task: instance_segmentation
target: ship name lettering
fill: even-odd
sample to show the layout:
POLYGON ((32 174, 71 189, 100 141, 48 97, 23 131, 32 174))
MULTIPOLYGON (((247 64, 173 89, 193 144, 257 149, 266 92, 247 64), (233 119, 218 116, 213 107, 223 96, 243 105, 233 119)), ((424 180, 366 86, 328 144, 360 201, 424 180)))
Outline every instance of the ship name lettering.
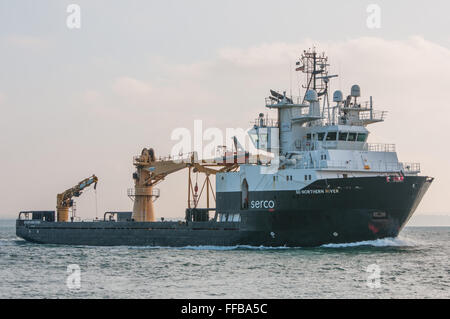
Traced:
POLYGON ((259 200, 255 201, 251 201, 251 208, 257 208, 257 209, 261 208, 270 209, 275 207, 275 202, 272 200, 259 200))
POLYGON ((308 189, 304 190, 296 191, 297 194, 307 195, 320 194, 335 194, 339 193, 339 189, 308 189))

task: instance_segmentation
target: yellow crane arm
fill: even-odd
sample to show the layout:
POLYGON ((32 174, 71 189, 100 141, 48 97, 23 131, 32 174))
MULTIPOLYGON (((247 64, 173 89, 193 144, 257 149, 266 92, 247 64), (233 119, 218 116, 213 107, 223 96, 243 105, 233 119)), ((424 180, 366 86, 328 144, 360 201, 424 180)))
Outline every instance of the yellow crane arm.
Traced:
POLYGON ((93 184, 94 184, 94 189, 96 189, 97 181, 98 183, 98 178, 94 175, 83 180, 73 187, 57 195, 57 205, 58 221, 67 221, 68 217, 68 208, 73 205, 72 197, 79 197, 82 193, 83 190, 93 184))

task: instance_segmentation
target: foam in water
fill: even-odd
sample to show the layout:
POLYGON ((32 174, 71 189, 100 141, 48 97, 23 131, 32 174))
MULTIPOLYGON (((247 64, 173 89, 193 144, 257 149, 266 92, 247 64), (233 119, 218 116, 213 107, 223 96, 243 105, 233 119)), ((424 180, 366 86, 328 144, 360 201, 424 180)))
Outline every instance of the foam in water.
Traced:
POLYGON ((362 246, 385 247, 411 247, 419 245, 410 239, 402 238, 386 238, 368 241, 363 241, 350 243, 328 244, 323 245, 320 247, 331 248, 338 248, 355 247, 362 246))
MULTIPOLYGON (((114 246, 115 249, 159 249, 188 250, 215 250, 220 251, 243 250, 269 250, 300 249, 303 247, 292 247, 280 246, 276 247, 262 246, 238 245, 232 246, 215 246, 211 245, 195 246, 172 247, 166 246, 125 246, 114 246)), ((345 248, 366 246, 379 247, 414 247, 420 244, 410 239, 396 237, 398 238, 386 238, 368 241, 353 242, 347 243, 332 243, 319 246, 316 248, 345 248)), ((9 239, 5 240, 0 240, 0 246, 15 244, 19 243, 17 239, 9 239)), ((104 248, 109 249, 112 247, 106 246, 86 246, 82 245, 75 247, 94 248, 104 248)))
MULTIPOLYGON (((412 247, 417 246, 420 244, 410 239, 404 238, 392 238, 386 238, 374 240, 366 241, 355 242, 334 244, 335 243, 321 245, 320 248, 338 248, 357 247, 362 246, 385 247, 412 247)), ((167 249, 190 250, 220 250, 224 251, 231 250, 269 250, 292 249, 299 249, 303 247, 292 247, 280 246, 276 247, 260 246, 239 245, 231 246, 219 246, 205 245, 203 246, 195 246, 173 247, 151 246, 139 246, 129 247, 127 248, 140 249, 167 249)))
POLYGON ((157 246, 129 246, 126 248, 137 249, 164 249, 187 250, 224 250, 222 251, 230 250, 238 250, 242 249, 255 250, 271 250, 276 249, 274 250, 285 249, 293 249, 290 247, 283 246, 277 247, 255 246, 246 245, 224 246, 202 245, 204 246, 187 246, 179 247, 157 246))

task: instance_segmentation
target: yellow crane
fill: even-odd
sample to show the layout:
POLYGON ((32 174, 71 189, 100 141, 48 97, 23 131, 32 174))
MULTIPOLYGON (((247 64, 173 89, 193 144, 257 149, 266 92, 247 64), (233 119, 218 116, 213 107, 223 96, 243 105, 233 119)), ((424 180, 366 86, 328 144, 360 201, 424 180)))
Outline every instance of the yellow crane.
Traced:
POLYGON ((207 203, 209 209, 209 191, 213 191, 212 186, 209 180, 209 175, 214 175, 218 173, 237 169, 239 165, 236 163, 223 163, 221 158, 219 164, 213 160, 198 160, 196 153, 186 154, 184 158, 176 160, 170 157, 163 159, 156 159, 155 153, 152 148, 144 148, 140 155, 134 157, 133 162, 137 170, 133 175, 135 185, 134 189, 128 189, 128 196, 133 199, 133 219, 136 221, 155 221, 153 201, 159 196, 159 192, 152 188, 170 174, 177 172, 185 168, 189 168, 188 187, 188 208, 191 208, 191 197, 194 197, 194 207, 196 207, 204 188, 206 189, 207 203), (191 173, 192 169, 196 173, 202 173, 207 174, 199 195, 197 195, 198 187, 192 185, 191 173))
POLYGON ((94 189, 96 189, 98 178, 94 175, 83 180, 73 187, 57 195, 57 222, 64 222, 68 221, 69 212, 69 208, 73 206, 73 202, 72 197, 79 197, 82 193, 83 190, 93 184, 94 184, 94 189))

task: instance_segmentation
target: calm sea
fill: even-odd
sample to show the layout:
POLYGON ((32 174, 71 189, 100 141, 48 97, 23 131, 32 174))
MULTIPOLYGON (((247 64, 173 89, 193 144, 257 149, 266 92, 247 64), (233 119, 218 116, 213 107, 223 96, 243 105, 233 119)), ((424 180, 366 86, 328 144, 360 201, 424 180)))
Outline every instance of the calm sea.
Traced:
POLYGON ((399 238, 340 245, 327 245, 315 248, 207 247, 164 248, 146 247, 100 247, 39 245, 28 243, 16 237, 14 221, 2 220, 0 224, 0 298, 314 298, 450 298, 450 282, 449 247, 450 227, 407 227, 399 238))

